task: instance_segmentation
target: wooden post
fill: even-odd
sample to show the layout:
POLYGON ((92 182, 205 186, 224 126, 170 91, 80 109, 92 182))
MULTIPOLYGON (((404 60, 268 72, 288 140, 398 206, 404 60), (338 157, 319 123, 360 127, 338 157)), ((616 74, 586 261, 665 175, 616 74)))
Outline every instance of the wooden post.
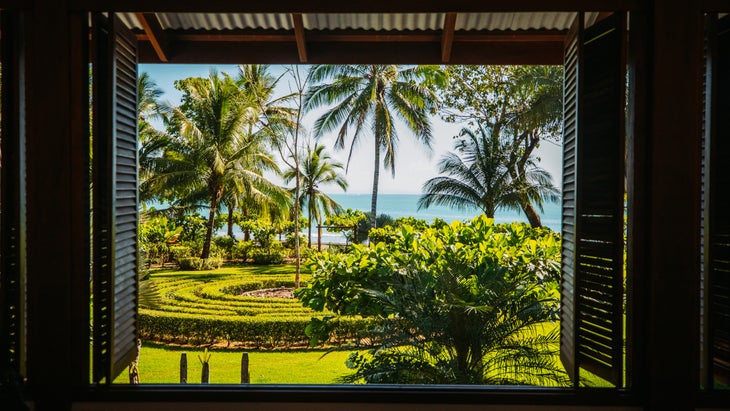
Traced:
POLYGON ((188 369, 187 360, 187 356, 185 352, 184 351, 181 355, 180 362, 180 383, 182 384, 186 384, 187 382, 187 373, 188 369))
POLYGON ((322 229, 322 225, 320 224, 318 224, 318 242, 317 240, 318 247, 318 251, 321 252, 321 243, 322 229))
POLYGON ((139 376, 138 367, 141 348, 142 343, 140 339, 137 339, 136 353, 135 360, 130 363, 129 368, 129 383, 134 385, 139 383, 139 376))
POLYGON ((249 363, 249 358, 248 353, 244 352, 242 355, 241 364, 241 384, 249 384, 250 382, 249 363))
POLYGON ((203 362, 202 367, 201 384, 207 384, 209 383, 210 371, 209 362, 203 362))

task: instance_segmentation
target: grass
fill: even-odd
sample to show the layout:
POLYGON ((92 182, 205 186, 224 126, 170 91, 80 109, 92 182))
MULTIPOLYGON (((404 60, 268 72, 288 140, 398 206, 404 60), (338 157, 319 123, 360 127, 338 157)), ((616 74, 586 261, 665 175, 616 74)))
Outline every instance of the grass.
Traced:
MULTIPOLYGON (((352 372, 344 365, 351 351, 335 351, 328 353, 322 350, 258 351, 228 350, 209 349, 208 352, 212 354, 210 361, 210 384, 240 384, 240 368, 242 353, 249 352, 250 378, 252 384, 329 384, 336 383, 338 378, 352 372)), ((188 369, 188 383, 193 384, 200 384, 202 366, 198 358, 204 352, 204 348, 196 348, 171 346, 148 343, 144 343, 140 353, 139 372, 141 384, 179 384, 179 368, 181 353, 187 353, 188 369)), ((113 382, 123 384, 128 382, 128 374, 124 372, 113 382)))

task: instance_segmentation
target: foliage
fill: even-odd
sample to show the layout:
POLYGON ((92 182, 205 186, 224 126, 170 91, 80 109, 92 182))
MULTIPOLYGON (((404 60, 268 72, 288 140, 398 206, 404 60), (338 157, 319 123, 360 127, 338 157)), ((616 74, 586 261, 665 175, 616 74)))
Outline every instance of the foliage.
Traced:
POLYGON ((557 201, 559 197, 559 191, 552 183, 552 178, 549 173, 538 167, 532 159, 528 159, 519 177, 515 177, 510 145, 503 142, 497 130, 493 129, 488 130, 482 127, 477 133, 465 128, 455 144, 455 152, 450 152, 443 156, 439 163, 439 176, 429 179, 423 186, 424 193, 417 203, 419 208, 427 208, 433 205, 443 205, 455 209, 479 209, 488 217, 492 219, 499 208, 518 210, 522 208, 524 199, 542 206, 542 200, 557 201))
MULTIPOLYGON (((154 307, 143 304, 140 308, 139 324, 140 334, 143 339, 191 344, 207 344, 219 342, 239 342, 256 347, 272 348, 307 344, 310 340, 305 334, 305 329, 311 318, 318 314, 306 308, 296 299, 254 297, 241 295, 243 292, 266 288, 294 287, 294 269, 292 265, 270 267, 243 266, 239 267, 227 267, 206 273, 165 270, 152 271, 149 281, 158 300, 154 307)), ((342 318, 334 322, 336 331, 332 334, 333 342, 341 342, 355 338, 372 325, 358 318, 342 318)), ((310 275, 303 275, 305 283, 310 275)))
POLYGON ((194 271, 209 270, 214 270, 220 268, 222 265, 222 260, 217 257, 210 257, 206 259, 202 259, 198 257, 182 257, 177 260, 181 270, 190 270, 194 271))
MULTIPOLYGON (((472 128, 480 127, 492 131, 501 141, 506 165, 512 179, 522 184, 527 183, 527 174, 540 160, 532 155, 543 140, 558 141, 560 137, 562 117, 562 68, 555 66, 451 66, 446 69, 449 77, 449 87, 437 90, 446 107, 441 113, 444 120, 451 122, 465 122, 472 128)), ((542 209, 543 201, 554 201, 552 197, 531 197, 526 194, 519 197, 519 205, 532 226, 541 227, 541 220, 533 206, 542 209)))
POLYGON ((325 221, 325 226, 337 227, 335 228, 327 228, 327 231, 332 232, 341 232, 348 242, 354 243, 357 238, 355 235, 355 227, 358 227, 361 222, 367 218, 366 214, 359 210, 353 210, 349 208, 343 212, 332 215, 325 221))
POLYGON ((381 165, 380 155, 384 153, 383 166, 395 176, 395 161, 399 138, 396 125, 399 119, 428 150, 431 146, 432 132, 428 113, 434 113, 439 105, 433 87, 445 84, 444 72, 435 66, 361 65, 315 65, 312 69, 311 79, 316 84, 310 88, 304 100, 305 109, 309 110, 325 105, 334 105, 315 121, 315 135, 320 135, 327 132, 337 130, 335 145, 340 149, 345 149, 347 137, 352 137, 349 143, 348 167, 354 148, 367 132, 373 140, 374 158, 373 183, 371 207, 371 226, 376 226, 378 184, 381 165))
POLYGON ((342 164, 336 161, 326 152, 324 145, 317 144, 313 147, 308 146, 307 151, 298 162, 300 170, 290 170, 283 175, 286 182, 294 180, 298 174, 301 179, 301 193, 299 199, 300 208, 306 206, 307 210, 308 232, 308 247, 312 246, 312 224, 314 220, 319 224, 331 215, 344 209, 330 197, 321 191, 320 187, 330 184, 335 184, 346 191, 348 185, 343 175, 339 174, 343 168, 342 164))
POLYGON ((247 82, 247 78, 236 79, 228 75, 212 71, 207 78, 189 78, 176 81, 175 86, 183 93, 181 106, 173 109, 167 121, 169 140, 160 156, 155 159, 154 174, 145 181, 145 190, 154 194, 158 198, 171 201, 174 206, 189 209, 207 208, 208 213, 200 258, 209 258, 213 233, 219 208, 224 202, 231 207, 230 212, 234 212, 237 196, 246 196, 246 203, 254 204, 260 198, 278 198, 283 201, 276 204, 285 205, 286 192, 263 177, 263 171, 278 172, 278 167, 267 150, 272 135, 260 126, 258 117, 251 115, 255 106, 249 88, 256 86, 247 82))
POLYGON ((282 244, 278 242, 273 242, 271 245, 265 248, 252 248, 251 257, 255 264, 280 264, 284 262, 284 258, 288 255, 288 253, 282 244))
MULTIPOLYGON (((362 220, 358 223, 357 234, 357 243, 361 243, 370 238, 370 233, 373 228, 371 223, 371 219, 370 212, 365 213, 366 218, 362 220)), ((376 222, 375 227, 383 227, 390 226, 394 221, 390 215, 384 214, 379 214, 375 220, 376 222)))
POLYGON ((253 248, 253 241, 238 241, 232 248, 232 258, 238 260, 242 262, 246 262, 250 256, 253 248))
POLYGON ((156 217, 146 218, 140 225, 138 235, 140 251, 145 254, 147 261, 160 264, 170 261, 170 241, 180 234, 181 228, 174 225, 164 216, 154 216, 156 217))
POLYGON ((232 259, 233 249, 236 242, 233 238, 226 236, 217 236, 213 238, 213 244, 217 247, 218 251, 228 259, 232 259))
MULTIPOLYGON (((360 315, 383 320, 371 330, 373 345, 370 353, 353 356, 350 365, 356 371, 348 380, 378 383, 541 384, 566 382, 561 366, 555 363, 557 334, 541 332, 556 320, 559 308, 560 241, 558 235, 546 229, 534 229, 519 223, 495 225, 491 219, 479 217, 466 224, 460 222, 419 231, 407 225, 400 227, 400 236, 391 243, 383 242, 368 247, 357 245, 346 255, 325 253, 312 259, 313 277, 308 287, 296 293, 304 305, 315 310, 328 310, 340 315, 360 315)), ((319 325, 311 337, 326 337, 327 327, 319 325)))

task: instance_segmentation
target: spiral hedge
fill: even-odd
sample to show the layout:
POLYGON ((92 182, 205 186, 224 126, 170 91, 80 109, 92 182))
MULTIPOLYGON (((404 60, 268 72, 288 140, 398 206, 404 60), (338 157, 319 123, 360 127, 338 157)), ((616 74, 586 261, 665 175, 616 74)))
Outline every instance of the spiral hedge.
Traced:
MULTIPOLYGON (((323 314, 304 307, 297 299, 242 296, 243 292, 261 289, 294 286, 294 269, 287 266, 273 267, 270 273, 262 273, 266 268, 241 266, 224 268, 207 272, 179 271, 164 270, 151 273, 146 285, 153 297, 142 298, 138 321, 141 338, 149 340, 191 344, 234 343, 261 348, 287 347, 310 343, 304 329, 313 317, 321 318, 323 314)), ((358 317, 346 317, 336 320, 334 324, 333 342, 340 342, 358 337, 371 321, 358 317)), ((302 279, 304 283, 311 276, 303 274, 302 279)))

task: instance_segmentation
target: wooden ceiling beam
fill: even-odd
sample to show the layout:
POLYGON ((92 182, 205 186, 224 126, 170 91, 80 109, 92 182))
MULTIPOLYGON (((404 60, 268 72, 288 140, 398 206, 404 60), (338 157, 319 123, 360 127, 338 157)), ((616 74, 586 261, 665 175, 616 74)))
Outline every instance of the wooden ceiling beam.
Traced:
MULTIPOLYGON (((306 33, 306 43, 331 42, 379 42, 436 43, 441 42, 444 34, 437 31, 379 31, 357 30, 330 30, 326 31, 310 31, 306 33)), ((296 42, 296 35, 289 30, 230 30, 224 31, 180 30, 167 30, 166 35, 169 41, 176 43, 185 42, 287 42, 291 43, 296 42)), ((548 42, 563 41, 566 31, 556 30, 530 30, 508 31, 465 31, 454 31, 452 43, 467 42, 548 42)), ((141 41, 149 41, 149 36, 144 32, 137 32, 137 38, 141 41)))
POLYGON ((161 62, 167 62, 169 53, 169 44, 167 36, 160 23, 157 17, 154 13, 136 13, 136 16, 142 26, 147 38, 152 46, 161 62))
MULTIPOLYGON (((441 45, 437 42, 386 43, 382 42, 310 42, 307 49, 307 63, 312 64, 441 64, 441 45)), ((207 64, 245 64, 249 63, 272 64, 295 64, 300 63, 296 42, 285 42, 190 42, 176 43, 175 52, 168 62, 186 64, 190 63, 207 64)), ((527 42, 503 42, 481 43, 473 42, 453 43, 449 64, 512 64, 553 65, 562 64, 563 41, 534 43, 527 42)), ((160 63, 159 59, 149 42, 140 42, 139 63, 160 63)))
POLYGON ((294 28, 298 54, 300 64, 301 63, 307 63, 307 55, 305 35, 303 20, 303 17, 301 13, 293 13, 292 17, 294 28))
MULTIPOLYGON (((196 2, 173 0, 72 0, 70 6, 74 11, 165 12, 232 13, 417 13, 476 12, 527 12, 594 11, 626 11, 644 9, 646 0, 564 0, 557 2, 537 0, 484 1, 462 0, 380 0, 358 1, 326 0, 311 1, 291 0, 254 0, 240 1, 236 0, 196 2)), ((711 4, 726 0, 703 0, 711 4)))
POLYGON ((457 13, 447 13, 444 20, 444 26, 441 41, 441 63, 448 63, 451 54, 453 39, 454 41, 454 35, 457 13))

